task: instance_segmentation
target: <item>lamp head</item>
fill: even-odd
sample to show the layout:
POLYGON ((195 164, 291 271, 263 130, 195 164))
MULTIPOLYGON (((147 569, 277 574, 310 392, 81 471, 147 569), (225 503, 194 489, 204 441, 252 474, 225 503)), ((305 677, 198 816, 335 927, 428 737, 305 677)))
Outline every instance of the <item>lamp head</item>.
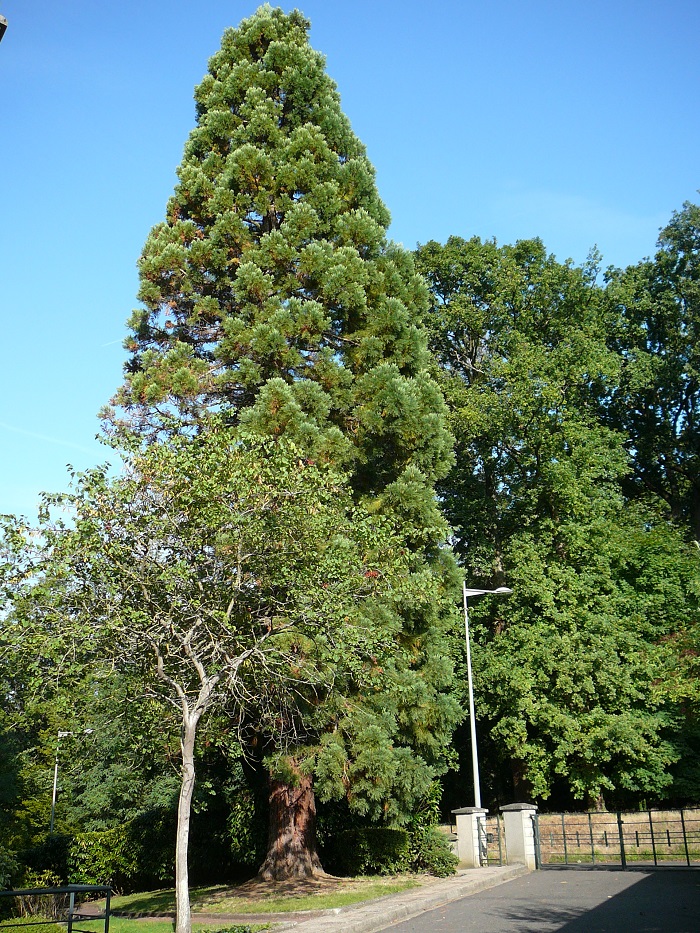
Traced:
POLYGON ((486 589, 468 588, 464 583, 464 595, 467 597, 472 597, 484 595, 508 595, 512 594, 513 590, 504 586, 493 589, 486 589))
POLYGON ((4 16, 0 15, 0 39, 1 41, 7 27, 7 20, 4 16))

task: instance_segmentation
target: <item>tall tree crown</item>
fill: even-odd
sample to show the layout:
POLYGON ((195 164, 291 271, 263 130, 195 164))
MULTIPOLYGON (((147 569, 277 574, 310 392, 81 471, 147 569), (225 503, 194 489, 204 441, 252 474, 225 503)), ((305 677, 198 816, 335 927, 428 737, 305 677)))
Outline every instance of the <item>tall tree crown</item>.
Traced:
POLYGON ((126 380, 117 398, 138 430, 157 430, 173 414, 181 426, 200 423, 206 412, 222 405, 235 420, 251 420, 262 432, 292 432, 313 451, 354 466, 359 483, 374 486, 393 481, 408 465, 420 469, 431 481, 446 471, 451 450, 439 391, 424 372, 428 357, 418 316, 427 307, 427 293, 408 252, 386 241, 389 214, 377 194, 373 169, 340 106, 335 84, 324 72, 324 58, 308 45, 308 23, 298 11, 287 15, 266 5, 223 37, 222 47, 210 60, 208 73, 196 91, 197 123, 188 140, 165 221, 152 229, 139 263, 143 307, 132 315, 126 380))
POLYGON ((661 232, 656 255, 624 270, 611 270, 606 292, 618 325, 608 340, 622 361, 622 379, 605 414, 613 426, 629 436, 633 473, 627 491, 632 497, 652 493, 667 502, 675 519, 685 526, 694 540, 700 538, 700 431, 700 206, 686 202, 661 232))

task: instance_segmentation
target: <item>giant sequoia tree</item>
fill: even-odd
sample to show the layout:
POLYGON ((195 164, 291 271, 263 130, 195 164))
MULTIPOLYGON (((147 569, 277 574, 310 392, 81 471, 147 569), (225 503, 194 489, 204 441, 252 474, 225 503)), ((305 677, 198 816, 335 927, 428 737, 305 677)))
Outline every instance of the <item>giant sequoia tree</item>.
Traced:
POLYGON ((266 750, 270 767, 271 833, 265 875, 276 878, 318 870, 310 833, 314 774, 317 791, 327 798, 346 795, 354 807, 377 818, 401 821, 440 765, 457 708, 450 696, 451 670, 445 633, 452 610, 454 569, 448 553, 438 548, 447 531, 436 507, 433 484, 450 467, 451 443, 439 390, 427 372, 427 346, 417 317, 427 306, 427 292, 408 253, 386 241, 388 214, 376 191, 373 169, 341 109, 335 85, 325 73, 323 57, 308 46, 308 23, 298 11, 289 15, 265 5, 236 29, 227 31, 196 94, 198 124, 189 137, 165 220, 152 230, 139 263, 143 307, 132 316, 126 379, 110 417, 114 426, 146 439, 199 432, 215 411, 255 435, 292 438, 311 461, 331 462, 347 471, 357 506, 386 514, 401 528, 402 544, 410 558, 405 595, 389 609, 401 620, 397 649, 388 668, 378 664, 373 690, 351 690, 328 717, 310 711, 297 746, 280 759, 274 730, 263 731, 257 747, 266 750))

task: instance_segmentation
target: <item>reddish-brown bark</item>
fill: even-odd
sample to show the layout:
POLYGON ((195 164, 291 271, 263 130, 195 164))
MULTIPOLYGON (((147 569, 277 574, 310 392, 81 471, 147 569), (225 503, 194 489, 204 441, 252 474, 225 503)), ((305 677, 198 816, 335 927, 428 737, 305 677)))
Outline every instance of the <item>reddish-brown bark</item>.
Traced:
POLYGON ((316 808, 312 777, 301 772, 293 762, 294 781, 289 783, 271 778, 269 800, 270 806, 267 856, 258 874, 263 880, 277 881, 318 876, 324 873, 317 851, 316 832, 316 808))

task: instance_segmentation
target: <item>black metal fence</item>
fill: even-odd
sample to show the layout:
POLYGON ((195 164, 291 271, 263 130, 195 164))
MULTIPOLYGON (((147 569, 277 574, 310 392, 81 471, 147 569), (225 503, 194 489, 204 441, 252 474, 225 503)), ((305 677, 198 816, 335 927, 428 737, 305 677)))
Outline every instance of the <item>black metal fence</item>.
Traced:
POLYGON ((536 814, 533 819, 538 866, 610 865, 656 867, 663 865, 674 866, 700 866, 700 808, 574 814, 570 813, 536 814))
POLYGON ((10 890, 0 890, 0 897, 13 899, 15 912, 23 916, 22 921, 15 924, 10 920, 3 921, 3 927, 66 924, 68 933, 96 933, 98 931, 78 930, 74 924, 89 922, 95 927, 100 920, 103 925, 103 933, 109 933, 110 903, 112 892, 110 886, 96 885, 67 885, 62 887, 29 888, 10 890), (86 895, 105 898, 105 909, 101 912, 85 912, 81 907, 86 895), (27 921, 27 915, 35 918, 27 921))

